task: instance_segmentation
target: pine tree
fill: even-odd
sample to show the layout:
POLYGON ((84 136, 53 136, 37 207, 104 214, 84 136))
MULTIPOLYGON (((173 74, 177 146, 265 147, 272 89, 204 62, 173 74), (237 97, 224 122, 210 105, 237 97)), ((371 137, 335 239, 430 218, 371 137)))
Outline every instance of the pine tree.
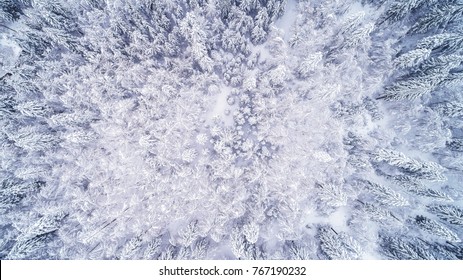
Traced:
POLYGON ((25 150, 30 152, 47 150, 53 148, 59 141, 57 137, 50 133, 44 133, 34 127, 30 126, 27 126, 20 129, 15 133, 9 133, 9 138, 14 141, 15 145, 25 150))
POLYGON ((2 0, 0 3, 0 24, 13 21, 18 20, 23 13, 20 5, 18 1, 12 0, 2 0))
POLYGON ((368 181, 364 181, 364 183, 366 187, 374 196, 376 200, 380 203, 384 205, 398 207, 408 206, 409 204, 408 200, 404 198, 401 194, 385 186, 368 181))
MULTIPOLYGON (((459 55, 445 55, 429 59, 422 63, 418 69, 411 73, 404 76, 390 86, 386 87, 383 95, 377 99, 383 99, 391 101, 408 100, 412 100, 431 94, 440 84, 448 79, 451 70, 459 66, 463 60, 463 56, 459 55)), ((459 47, 452 43, 453 44, 440 47, 448 51, 459 47)))
MULTIPOLYGON (((11 115, 16 112, 16 111, 15 107, 17 103, 16 102, 12 96, 9 96, 5 94, 2 94, 2 96, 0 96, 0 114, 1 116, 6 118, 6 116, 11 115)), ((1 87, 0 90, 6 92, 6 88, 1 87)))
POLYGON ((419 179, 404 175, 397 175, 395 176, 386 176, 387 178, 392 179, 395 183, 411 193, 420 196, 427 197, 443 201, 453 201, 453 199, 446 193, 439 190, 424 187, 423 183, 419 179))
POLYGON ((373 205, 375 204, 361 202, 361 210, 364 216, 365 215, 366 215, 372 219, 373 221, 383 223, 381 222, 386 222, 390 220, 394 217, 392 213, 386 209, 383 208, 379 206, 373 205))
POLYGON ((192 12, 189 12, 180 24, 180 30, 182 34, 186 39, 190 45, 190 48, 193 59, 195 60, 204 71, 212 71, 212 61, 208 54, 208 50, 206 44, 206 33, 204 29, 204 19, 203 17, 192 12))
POLYGON ((429 0, 406 0, 404 1, 396 0, 388 7, 383 17, 384 17, 383 21, 387 21, 393 23, 401 20, 411 13, 425 4, 429 0))
POLYGON ((440 115, 450 117, 459 117, 463 116, 463 103, 455 101, 450 101, 448 102, 440 102, 432 105, 433 110, 436 110, 440 115))
POLYGON ((433 5, 430 10, 425 16, 419 17, 416 23, 411 27, 410 32, 419 33, 424 33, 436 28, 444 28, 453 20, 463 15, 463 5, 457 1, 444 1, 440 2, 437 2, 437 5, 433 5))
POLYGON ((343 233, 337 234, 332 228, 325 226, 318 228, 318 233, 317 235, 320 241, 320 248, 323 253, 330 259, 346 260, 351 259, 357 259, 361 257, 363 251, 357 241, 350 236, 343 233))
POLYGON ((331 207, 339 207, 347 205, 348 199, 346 194, 342 191, 341 187, 337 186, 333 184, 317 184, 317 186, 319 190, 319 196, 318 196, 322 203, 323 203, 331 207))
POLYGON ((452 72, 454 73, 450 73, 440 84, 440 86, 450 88, 454 88, 459 85, 462 85, 463 83, 463 73, 461 72, 452 72))
POLYGON ((450 242, 459 242, 461 241, 459 237, 454 232, 442 225, 435 221, 423 216, 419 215, 415 217, 415 222, 418 226, 421 229, 425 232, 426 232, 432 235, 450 242))
POLYGON ((195 220, 189 223, 187 227, 180 231, 179 234, 180 239, 179 242, 182 246, 187 247, 191 245, 199 236, 199 231, 198 222, 199 221, 195 220))
POLYGON ((44 216, 35 223, 25 230, 18 238, 18 240, 26 240, 31 239, 38 236, 51 234, 57 230, 61 227, 63 221, 68 215, 64 212, 61 211, 56 213, 44 216))
POLYGON ((205 258, 207 254, 207 250, 209 246, 207 239, 203 238, 197 240, 192 247, 192 250, 191 255, 192 259, 200 260, 205 258))
POLYGON ((365 17, 365 12, 361 11, 346 19, 339 32, 341 34, 349 36, 358 29, 361 25, 361 24, 365 17))
POLYGON ((160 255, 158 259, 161 260, 174 260, 176 256, 176 248, 174 246, 170 245, 160 254, 160 255))
POLYGON ((246 241, 244 235, 238 230, 240 229, 235 228, 230 235, 231 248, 233 253, 235 257, 239 259, 243 257, 246 249, 246 241))
POLYGON ((449 205, 428 205, 427 208, 429 212, 434 214, 436 215, 443 220, 451 224, 459 225, 463 226, 463 209, 461 209, 457 207, 449 205))
MULTIPOLYGON (((6 259, 16 260, 21 259, 28 259, 37 258, 36 254, 39 250, 43 249, 46 245, 47 235, 40 235, 34 237, 30 239, 21 240, 17 241, 7 255, 6 259)), ((41 256, 44 257, 46 256, 41 256)))
POLYGON ((125 260, 129 259, 133 259, 138 251, 142 244, 142 239, 140 236, 136 236, 136 237, 131 238, 123 247, 120 257, 120 259, 125 260))
MULTIPOLYGON (((413 100, 418 98, 422 96, 430 94, 434 89, 436 83, 431 80, 421 79, 410 79, 406 80, 397 82, 391 86, 386 87, 384 94, 378 99, 384 99, 390 101, 409 100, 413 100)), ((435 77, 435 79, 439 79, 441 77, 435 77)))
POLYGON ((275 21, 275 20, 283 15, 285 11, 285 8, 287 4, 287 0, 270 0, 266 1, 266 6, 269 10, 269 15, 271 15, 271 21, 275 21))
POLYGON ((438 200, 452 202, 453 200, 449 195, 439 190, 437 190, 429 188, 419 187, 415 187, 417 188, 412 188, 408 189, 408 191, 419 196, 427 197, 432 198, 438 200))
POLYGON ((255 223, 248 223, 243 226, 243 233, 246 239, 249 243, 254 244, 256 243, 259 237, 259 226, 255 223))
POLYGON ((400 152, 385 149, 381 149, 374 154, 374 160, 378 162, 385 162, 390 165, 398 168, 407 174, 407 175, 421 179, 433 181, 444 181, 446 177, 442 174, 443 172, 443 167, 433 162, 421 162, 417 160, 409 158, 404 154, 400 152))
POLYGON ((321 63, 323 57, 321 52, 317 52, 319 53, 309 55, 305 58, 302 61, 299 65, 297 69, 298 74, 303 78, 305 78, 316 69, 317 65, 321 63))
POLYGON ((448 243, 444 244, 441 244, 437 242, 435 242, 429 245, 429 246, 432 251, 432 253, 435 257, 436 259, 441 260, 461 260, 463 257, 463 249, 460 244, 452 244, 448 243))
POLYGON ((86 111, 81 111, 65 113, 61 113, 52 115, 48 120, 49 124, 53 127, 55 126, 68 127, 70 126, 75 127, 79 126, 82 127, 86 127, 90 124, 101 119, 97 114, 88 110, 84 110, 86 111))
POLYGON ((160 252, 161 244, 161 240, 158 238, 157 238, 148 243, 148 244, 145 250, 144 249, 143 258, 145 260, 150 260, 155 258, 160 252))
POLYGON ((105 4, 103 0, 83 0, 82 3, 83 1, 82 5, 87 5, 90 10, 90 8, 102 10, 105 6, 105 4))
POLYGON ((395 66, 398 68, 407 68, 415 66, 419 64, 425 60, 428 59, 431 53, 431 50, 424 48, 419 48, 408 52, 400 56, 396 59, 394 61, 395 66))
POLYGON ((311 254, 310 249, 303 245, 298 245, 296 242, 292 241, 290 242, 288 248, 289 246, 290 259, 295 260, 307 260, 311 259, 311 254))
POLYGON ((269 71, 268 72, 268 77, 269 81, 272 86, 282 86, 287 77, 287 69, 284 65, 280 65, 275 68, 269 71))
POLYGON ((180 247, 178 250, 176 257, 177 260, 182 260, 191 259, 191 251, 189 247, 180 247))
POLYGON ((76 129, 75 131, 71 131, 67 132, 62 136, 63 140, 70 144, 77 144, 81 145, 88 144, 94 142, 97 138, 98 137, 96 133, 90 130, 78 130, 76 129))
POLYGON ((259 6, 259 0, 242 0, 241 2, 240 0, 239 7, 244 11, 249 12, 258 8, 259 6))
MULTIPOLYGON (((433 53, 440 54, 444 58, 446 57, 451 58, 451 55, 456 55, 455 59, 458 59, 458 55, 460 50, 463 45, 463 34, 459 33, 440 33, 442 34, 433 35, 425 38, 419 41, 416 47, 421 48, 428 49, 433 51, 433 53)), ((439 62, 437 58, 437 62, 439 62)))
POLYGON ((251 35, 252 41, 256 44, 260 43, 266 38, 267 34, 267 33, 261 26, 257 25, 252 29, 251 35))
POLYGON ((268 15, 268 11, 266 7, 265 7, 261 9, 260 8, 255 18, 255 25, 252 30, 251 33, 251 37, 254 44, 257 44, 262 43, 263 39, 265 39, 267 35, 268 27, 270 20, 268 15))
POLYGON ((7 209, 12 207, 17 204, 23 199, 30 193, 40 190, 46 183, 39 181, 30 183, 17 181, 17 180, 6 179, 2 181, 0 191, 0 209, 7 209))
POLYGON ((451 140, 446 143, 446 145, 450 150, 459 152, 463 152, 463 139, 461 138, 452 138, 451 140))
POLYGON ((408 241, 403 237, 381 237, 380 245, 383 251, 381 252, 390 259, 401 260, 432 260, 436 258, 424 247, 415 240, 408 241))
POLYGON ((27 101, 29 102, 20 103, 15 106, 15 109, 21 114, 27 117, 44 117, 49 115, 52 113, 52 109, 46 104, 42 102, 38 101, 27 101))
POLYGON ((261 260, 262 258, 262 252, 258 246, 256 244, 246 243, 245 248, 243 255, 243 259, 248 260, 261 260))
MULTIPOLYGON (((341 48, 351 48, 360 47, 365 44, 367 43, 370 38, 370 34, 373 32, 374 28, 374 24, 370 23, 356 29, 346 37, 344 41, 341 46, 341 48)), ((364 49, 366 48, 365 46, 364 49)))
POLYGON ((42 181, 46 180, 47 177, 50 176, 50 165, 46 164, 36 163, 32 163, 28 164, 24 164, 23 166, 17 168, 14 172, 14 176, 18 178, 19 179, 27 181, 42 181))

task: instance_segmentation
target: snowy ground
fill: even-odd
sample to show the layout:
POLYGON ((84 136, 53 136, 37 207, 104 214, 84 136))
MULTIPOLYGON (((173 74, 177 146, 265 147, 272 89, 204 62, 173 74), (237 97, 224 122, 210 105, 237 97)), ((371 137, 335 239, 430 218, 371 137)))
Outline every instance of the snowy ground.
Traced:
POLYGON ((9 39, 3 34, 0 38, 0 77, 2 77, 11 70, 14 66, 20 55, 21 51, 20 47, 13 41, 9 39))

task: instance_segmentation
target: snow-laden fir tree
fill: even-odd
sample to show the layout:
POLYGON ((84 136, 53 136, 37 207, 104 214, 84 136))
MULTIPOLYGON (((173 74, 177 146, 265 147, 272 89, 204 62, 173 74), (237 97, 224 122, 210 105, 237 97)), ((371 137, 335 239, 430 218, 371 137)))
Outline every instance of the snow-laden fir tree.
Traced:
POLYGON ((435 214, 437 216, 441 219, 451 224, 459 225, 463 225, 463 210, 457 207, 450 205, 442 205, 438 204, 440 205, 429 205, 427 206, 427 210, 431 213, 435 214))
POLYGON ((410 0, 408 1, 389 1, 391 2, 387 8, 383 17, 382 21, 396 22, 404 18, 411 13, 422 6, 426 4, 429 1, 423 0, 410 0))
POLYGON ((459 242, 461 241, 457 234, 455 233, 451 230, 439 223, 431 219, 424 216, 416 216, 415 218, 415 222, 421 230, 422 230, 441 239, 443 239, 450 242, 459 242))
POLYGON ((368 191, 372 193, 377 201, 382 204, 387 206, 391 206, 398 207, 408 206, 409 204, 408 200, 402 196, 399 192, 397 192, 392 189, 382 185, 368 181, 363 182, 363 183, 368 191))
POLYGON ((454 138, 452 139, 446 143, 446 145, 450 150, 459 152, 463 152, 463 139, 461 138, 454 138))
POLYGON ((160 252, 161 240, 159 239, 155 239, 151 241, 150 241, 144 250, 142 258, 146 260, 154 259, 159 252, 160 252))
POLYGON ((463 4, 459 1, 430 1, 435 3, 435 5, 432 5, 425 15, 419 18, 415 24, 411 27, 410 31, 417 33, 424 33, 434 29, 440 28, 444 28, 451 23, 456 20, 463 14, 463 4))
POLYGON ((347 260, 348 259, 357 259, 361 258, 363 251, 359 243, 352 237, 344 233, 338 233, 328 226, 324 226, 319 228, 318 232, 318 236, 320 241, 320 248, 323 254, 327 255, 329 259, 347 260))
POLYGON ((23 182, 16 180, 7 179, 2 181, 0 191, 0 208, 4 210, 8 209, 20 203, 22 199, 24 199, 28 194, 39 191, 43 187, 45 183, 41 181, 31 182, 23 182))
POLYGON ((444 168, 434 162, 421 162, 415 159, 409 158, 404 154, 400 152, 395 151, 386 149, 381 149, 374 153, 374 160, 378 162, 385 162, 390 165, 398 168, 409 175, 416 178, 433 181, 441 181, 445 180, 445 176, 443 174, 444 168))
POLYGON ((408 240, 402 236, 395 236, 391 237, 387 236, 381 238, 381 243, 382 252, 386 257, 390 259, 403 260, 434 260, 435 258, 431 252, 418 241, 420 240, 412 239, 408 240))
POLYGON ((459 117, 463 116, 463 105, 461 102, 451 101, 449 102, 443 102, 435 104, 433 104, 432 108, 437 111, 437 112, 443 116, 452 117, 459 117))

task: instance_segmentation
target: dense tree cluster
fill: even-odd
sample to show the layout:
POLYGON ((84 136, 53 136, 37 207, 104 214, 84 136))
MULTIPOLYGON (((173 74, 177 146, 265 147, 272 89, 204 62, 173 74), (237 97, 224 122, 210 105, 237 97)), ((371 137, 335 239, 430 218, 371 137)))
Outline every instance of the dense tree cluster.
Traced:
POLYGON ((0 259, 448 259, 463 259, 463 214, 463 120, 463 21, 463 2, 459 0, 357 0, 347 1, 277 0, 75 0, 0 0, 0 259))

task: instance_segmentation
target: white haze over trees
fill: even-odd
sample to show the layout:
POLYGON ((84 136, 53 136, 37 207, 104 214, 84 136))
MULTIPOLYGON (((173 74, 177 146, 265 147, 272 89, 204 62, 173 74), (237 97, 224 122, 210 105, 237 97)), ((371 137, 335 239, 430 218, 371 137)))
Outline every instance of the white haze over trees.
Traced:
POLYGON ((0 0, 0 259, 463 259, 463 1, 459 0, 146 0, 0 0))

